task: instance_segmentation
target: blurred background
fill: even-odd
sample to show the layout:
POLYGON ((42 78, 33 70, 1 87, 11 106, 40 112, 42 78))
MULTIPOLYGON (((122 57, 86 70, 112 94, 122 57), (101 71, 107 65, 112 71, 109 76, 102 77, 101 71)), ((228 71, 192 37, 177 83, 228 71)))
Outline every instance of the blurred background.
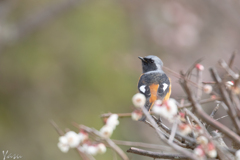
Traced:
MULTIPOLYGON (((66 154, 57 149, 58 135, 50 124, 50 120, 54 120, 62 130, 66 128, 77 131, 71 122, 75 122, 99 129, 104 125, 100 119, 100 115, 107 112, 118 113, 132 112, 133 107, 131 101, 132 96, 137 92, 137 82, 141 72, 141 63, 137 56, 155 55, 159 56, 167 67, 177 72, 181 70, 186 71, 197 59, 204 58, 202 63, 205 67, 204 76, 205 81, 212 80, 209 75, 208 68, 215 65, 220 58, 228 60, 234 50, 239 51, 240 29, 240 2, 232 0, 228 1, 213 0, 209 1, 165 0, 160 1, 150 0, 145 1, 141 0, 46 0, 40 1, 24 0, 0 0, 0 151, 7 150, 11 153, 22 155, 24 159, 40 160, 45 159, 80 159, 76 151, 71 150, 66 154)), ((152 129, 141 123, 127 119, 120 119, 120 123, 111 138, 116 139, 154 143, 161 143, 152 129)), ((173 86, 172 97, 177 99, 182 98, 183 92, 173 75, 168 74, 173 80, 173 86)), ((95 156, 100 160, 112 159, 113 152, 109 149, 106 154, 95 156)), ((207 112, 211 112, 215 104, 204 105, 207 112)), ((135 155, 127 154, 133 159, 152 159, 135 155)), ((240 63, 239 54, 237 54, 235 65, 240 63)), ((217 117, 224 115, 224 112, 218 112, 217 117)), ((226 118, 220 122, 228 123, 226 118)), ((125 151, 130 147, 122 147, 125 151)))

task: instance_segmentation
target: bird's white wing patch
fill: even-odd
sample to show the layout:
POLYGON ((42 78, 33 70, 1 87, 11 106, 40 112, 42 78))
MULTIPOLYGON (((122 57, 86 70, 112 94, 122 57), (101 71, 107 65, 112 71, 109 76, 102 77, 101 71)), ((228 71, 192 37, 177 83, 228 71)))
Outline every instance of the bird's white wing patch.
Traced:
POLYGON ((165 91, 167 89, 168 85, 169 84, 163 83, 163 90, 165 91))
POLYGON ((141 87, 139 88, 141 92, 145 93, 146 89, 145 90, 146 85, 141 85, 143 86, 139 86, 141 87))

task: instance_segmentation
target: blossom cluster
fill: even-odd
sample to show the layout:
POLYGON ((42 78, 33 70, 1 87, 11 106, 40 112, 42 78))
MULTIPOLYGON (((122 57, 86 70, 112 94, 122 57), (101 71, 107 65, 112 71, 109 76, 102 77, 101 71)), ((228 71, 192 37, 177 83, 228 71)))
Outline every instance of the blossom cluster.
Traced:
POLYGON ((118 119, 118 115, 117 114, 113 114, 106 120, 106 124, 100 129, 100 135, 101 133, 102 137, 107 138, 109 138, 112 134, 116 127, 119 123, 118 119))
POLYGON ((96 143, 92 142, 88 139, 88 135, 86 132, 82 131, 81 131, 78 133, 77 133, 73 131, 69 131, 63 136, 59 137, 59 139, 58 146, 61 151, 65 153, 69 151, 70 148, 75 148, 87 154, 92 155, 101 154, 106 152, 106 146, 102 143, 96 143))
MULTIPOLYGON (((106 146, 102 143, 98 143, 90 141, 90 140, 87 133, 84 131, 82 130, 78 133, 77 133, 73 131, 69 131, 64 135, 59 137, 58 147, 61 151, 65 153, 69 151, 70 148, 75 148, 84 153, 91 155, 101 154, 106 152, 106 146)), ((104 138, 109 138, 112 134, 116 127, 119 123, 117 114, 112 114, 106 121, 106 123, 99 131, 103 139, 104 138)))

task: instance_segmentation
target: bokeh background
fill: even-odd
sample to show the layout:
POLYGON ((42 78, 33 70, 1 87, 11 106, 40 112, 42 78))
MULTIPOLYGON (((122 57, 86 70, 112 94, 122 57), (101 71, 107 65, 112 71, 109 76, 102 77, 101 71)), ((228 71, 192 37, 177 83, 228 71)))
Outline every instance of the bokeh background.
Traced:
MULTIPOLYGON (((211 66, 215 66, 220 58, 228 60, 232 52, 237 50, 236 67, 239 63, 240 18, 240 2, 232 0, 226 1, 213 0, 209 1, 165 0, 158 1, 152 0, 60 0, 44 0, 40 1, 24 0, 0 0, 0 151, 4 150, 21 155, 27 160, 32 159, 36 160, 49 159, 81 159, 73 149, 66 154, 57 149, 58 135, 50 124, 50 120, 54 120, 62 130, 66 128, 77 131, 71 122, 75 122, 99 129, 104 125, 100 119, 100 114, 108 112, 118 113, 125 112, 131 112, 133 108, 131 101, 132 96, 137 92, 137 84, 138 78, 141 73, 141 64, 137 56, 158 55, 163 61, 165 66, 177 72, 181 70, 186 71, 198 58, 205 58, 202 63, 205 67, 204 76, 205 81, 212 80, 207 69, 211 66)), ((139 122, 135 122, 130 119, 121 119, 120 123, 111 138, 116 139, 154 143, 161 143, 152 129, 139 122)), ((176 78, 169 74, 173 81, 173 92, 172 97, 178 99, 184 97, 183 91, 179 86, 176 78)), ((109 149, 107 154, 96 156, 96 159, 103 160, 112 159, 113 152, 109 149)), ((152 159, 135 155, 127 154, 133 159, 152 159)), ((206 105, 206 111, 210 112, 215 104, 206 105)), ((219 112, 217 116, 221 116, 224 112, 219 112)), ((227 119, 221 121, 227 124, 227 119)), ((125 150, 129 147, 121 147, 125 150)))

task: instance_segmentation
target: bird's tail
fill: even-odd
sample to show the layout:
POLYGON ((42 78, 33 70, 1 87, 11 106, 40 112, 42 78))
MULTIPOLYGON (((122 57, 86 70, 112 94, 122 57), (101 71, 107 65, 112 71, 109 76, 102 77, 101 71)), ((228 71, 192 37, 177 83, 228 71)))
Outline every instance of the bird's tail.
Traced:
MULTIPOLYGON (((147 101, 144 106, 150 113, 150 111, 154 103, 149 103, 151 102, 147 101)), ((142 117, 137 121, 145 121, 146 119, 146 117, 143 113, 142 117)))

